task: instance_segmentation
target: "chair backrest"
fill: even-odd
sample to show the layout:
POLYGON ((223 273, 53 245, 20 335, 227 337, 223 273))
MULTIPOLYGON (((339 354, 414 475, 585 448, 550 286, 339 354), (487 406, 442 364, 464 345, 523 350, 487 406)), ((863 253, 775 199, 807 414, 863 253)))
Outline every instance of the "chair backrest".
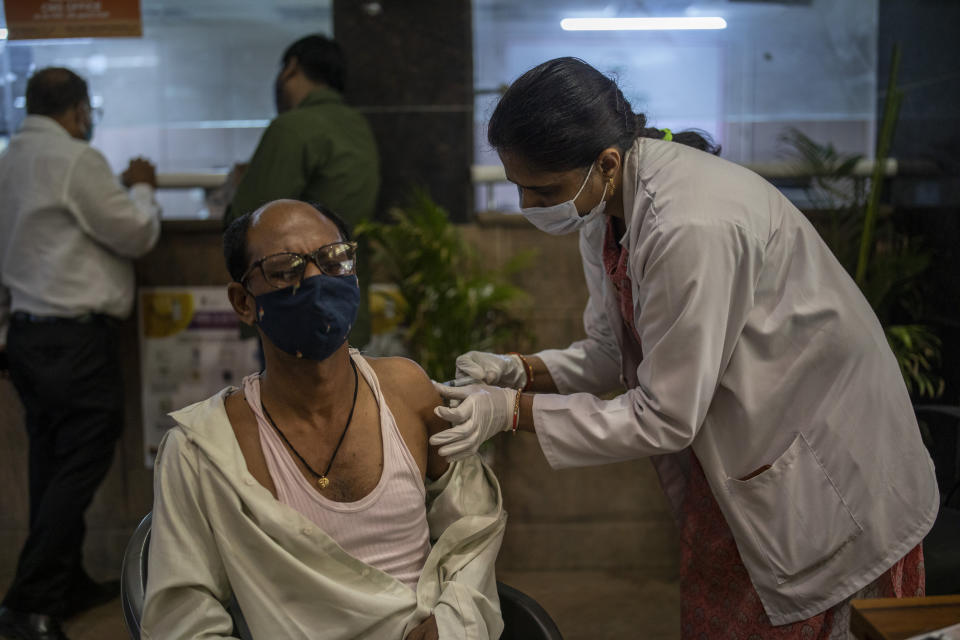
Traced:
MULTIPOLYGON (((140 623, 142 616, 146 588, 152 513, 148 513, 135 530, 125 550, 121 571, 121 603, 128 632, 133 640, 140 640, 140 623)), ((227 609, 233 620, 235 634, 242 640, 253 640, 236 599, 232 596, 227 609)))
MULTIPOLYGON (((148 513, 135 530, 124 553, 121 571, 121 603, 128 632, 133 640, 140 640, 140 621, 142 617, 146 586, 152 513, 148 513)), ((500 640, 563 640, 560 632, 551 617, 535 600, 518 590, 498 581, 497 586, 505 628, 500 640)), ((234 620, 235 632, 244 640, 251 640, 251 636, 237 602, 233 598, 228 608, 234 620)))
POLYGON ((121 602, 126 625, 133 640, 140 640, 140 621, 143 609, 146 584, 148 554, 152 517, 152 513, 148 513, 139 524, 128 543, 123 558, 121 572, 121 602))
POLYGON ((960 538, 960 407, 945 405, 916 405, 914 409, 916 413, 924 441, 933 460, 941 499, 939 512, 933 525, 923 542, 926 595, 946 595, 960 592, 960 547, 957 543, 960 538))
POLYGON ((504 583, 498 582, 497 586, 504 623, 504 631, 499 640, 562 640, 562 636, 556 624, 542 606, 526 594, 504 583))
POLYGON ((924 440, 935 466, 938 486, 941 494, 941 505, 960 509, 960 407, 947 405, 915 405, 914 410, 918 419, 924 440))

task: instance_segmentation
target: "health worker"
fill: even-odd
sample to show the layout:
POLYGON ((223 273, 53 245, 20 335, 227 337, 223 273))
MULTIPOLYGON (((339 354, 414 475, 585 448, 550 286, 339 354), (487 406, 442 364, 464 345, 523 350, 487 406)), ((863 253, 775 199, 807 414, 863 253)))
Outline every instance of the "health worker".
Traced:
POLYGON ((450 460, 469 455, 495 433, 517 429, 535 433, 549 465, 558 469, 650 457, 677 518, 681 540, 680 577, 682 637, 846 638, 850 598, 916 596, 925 593, 921 541, 937 516, 938 496, 932 462, 924 447, 904 381, 877 318, 863 295, 802 213, 760 175, 713 155, 711 143, 700 135, 647 128, 645 116, 634 113, 616 83, 580 59, 562 58, 543 63, 518 78, 501 98, 489 122, 488 139, 518 190, 522 215, 547 234, 576 233, 589 295, 584 315, 585 340, 528 356, 469 352, 457 358, 457 375, 474 377, 484 384, 455 388, 439 386, 443 396, 460 404, 434 410, 453 427, 430 438, 450 460))

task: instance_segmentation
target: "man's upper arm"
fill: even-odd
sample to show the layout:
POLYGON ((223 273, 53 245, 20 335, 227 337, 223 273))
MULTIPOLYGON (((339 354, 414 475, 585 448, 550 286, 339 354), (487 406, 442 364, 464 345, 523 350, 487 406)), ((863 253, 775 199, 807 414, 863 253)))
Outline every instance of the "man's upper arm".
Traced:
MULTIPOLYGON (((388 383, 399 394, 407 408, 417 415, 425 430, 427 439, 434 434, 449 427, 449 424, 435 415, 434 408, 440 405, 442 401, 425 371, 415 362, 405 358, 394 357, 384 359, 384 375, 389 377, 388 383)), ((428 444, 426 474, 429 479, 438 479, 447 469, 449 463, 437 452, 437 448, 428 444)))
MULTIPOLYGON (((449 428, 450 424, 435 415, 434 409, 442 403, 441 398, 424 370, 417 364, 412 361, 406 361, 411 370, 409 378, 411 406, 416 410, 422 421, 427 433, 427 438, 440 431, 449 428)), ((438 452, 438 448, 428 444, 428 452, 427 475, 428 479, 438 479, 447 469, 449 464, 438 452)))
POLYGON ((141 197, 134 201, 113 174, 105 158, 97 150, 87 147, 73 165, 67 188, 67 198, 73 206, 79 224, 84 232, 119 255, 130 258, 139 257, 147 252, 155 245, 160 233, 159 209, 152 201, 152 190, 148 201, 141 197))

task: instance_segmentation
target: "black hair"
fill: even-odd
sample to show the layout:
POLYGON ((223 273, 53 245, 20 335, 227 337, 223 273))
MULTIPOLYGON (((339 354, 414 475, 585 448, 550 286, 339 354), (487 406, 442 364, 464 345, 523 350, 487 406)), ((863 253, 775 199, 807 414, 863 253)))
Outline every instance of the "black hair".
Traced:
POLYGON ((343 94, 346 78, 346 64, 341 47, 337 42, 322 35, 314 34, 299 39, 287 48, 282 57, 282 63, 284 67, 288 64, 291 58, 296 58, 299 67, 311 81, 325 84, 343 94))
POLYGON ((37 71, 30 77, 26 90, 26 112, 30 115, 41 115, 51 117, 59 116, 73 107, 89 102, 89 93, 86 81, 71 70, 60 67, 49 67, 37 71))
MULTIPOLYGON (((647 127, 645 114, 635 114, 616 82, 582 60, 571 57, 562 57, 545 62, 531 69, 514 81, 501 98, 490 119, 488 127, 488 143, 497 150, 517 153, 542 171, 565 171, 590 165, 604 148, 615 147, 625 154, 637 137, 664 138, 664 131, 647 127)), ((715 154, 721 150, 706 133, 691 130, 672 134, 674 141, 715 154)))
MULTIPOLYGON (((254 212, 248 212, 233 220, 223 232, 223 252, 227 270, 234 281, 239 282, 249 267, 250 257, 248 253, 248 234, 254 212)), ((335 224, 342 241, 351 241, 350 229, 344 220, 332 210, 319 202, 309 202, 307 203, 335 224)))
POLYGON ((252 219, 252 212, 248 212, 234 219, 223 232, 223 253, 227 269, 233 281, 240 282, 248 267, 249 258, 247 248, 247 235, 252 219))

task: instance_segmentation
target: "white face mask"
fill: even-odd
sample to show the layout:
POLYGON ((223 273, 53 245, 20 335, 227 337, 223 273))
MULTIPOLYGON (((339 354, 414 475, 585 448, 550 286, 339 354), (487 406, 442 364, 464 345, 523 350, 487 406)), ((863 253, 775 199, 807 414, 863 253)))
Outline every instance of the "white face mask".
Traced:
POLYGON ((522 215, 540 230, 553 235, 564 235, 575 231, 597 216, 602 214, 606 205, 605 196, 609 185, 605 183, 600 202, 584 216, 580 215, 574 203, 589 180, 594 165, 591 164, 588 173, 576 195, 571 200, 547 207, 531 207, 521 209, 522 215))

